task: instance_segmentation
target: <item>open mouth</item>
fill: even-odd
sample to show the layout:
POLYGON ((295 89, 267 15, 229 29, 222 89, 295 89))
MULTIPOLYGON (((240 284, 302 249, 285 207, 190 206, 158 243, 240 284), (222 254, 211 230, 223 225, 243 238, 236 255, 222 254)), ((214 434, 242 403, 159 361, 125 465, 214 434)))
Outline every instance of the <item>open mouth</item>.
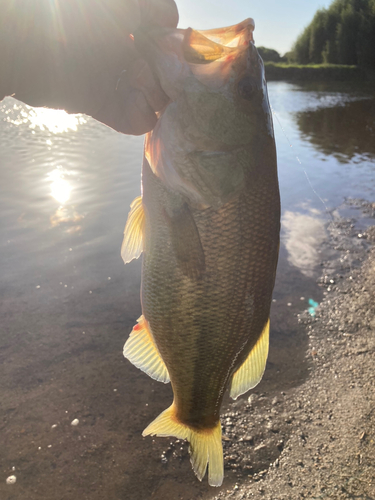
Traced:
POLYGON ((238 53, 239 49, 248 47, 249 43, 254 42, 253 33, 255 26, 254 20, 250 18, 236 25, 212 30, 194 30, 190 28, 186 30, 183 43, 183 51, 185 59, 188 63, 197 64, 206 64, 224 58, 231 57, 238 53))

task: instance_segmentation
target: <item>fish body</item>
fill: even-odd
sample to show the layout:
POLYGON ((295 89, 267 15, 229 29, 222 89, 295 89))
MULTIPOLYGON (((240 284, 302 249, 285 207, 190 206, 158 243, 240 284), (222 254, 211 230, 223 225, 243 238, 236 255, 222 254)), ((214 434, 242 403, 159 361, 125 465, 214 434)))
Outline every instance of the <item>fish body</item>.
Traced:
POLYGON ((220 418, 220 408, 225 390, 230 385, 233 399, 257 384, 262 377, 268 352, 269 314, 278 256, 280 221, 280 206, 274 137, 262 62, 252 42, 253 21, 249 20, 233 27, 205 32, 189 30, 168 30, 157 36, 141 41, 141 48, 152 60, 152 64, 170 101, 154 129, 146 136, 142 175, 142 197, 133 204, 125 230, 123 257, 126 262, 143 252, 141 297, 143 314, 125 346, 124 355, 153 378, 172 384, 174 399, 171 406, 144 430, 144 435, 174 436, 189 440, 192 465, 200 480, 209 466, 209 484, 217 486, 222 483, 223 471, 220 418))

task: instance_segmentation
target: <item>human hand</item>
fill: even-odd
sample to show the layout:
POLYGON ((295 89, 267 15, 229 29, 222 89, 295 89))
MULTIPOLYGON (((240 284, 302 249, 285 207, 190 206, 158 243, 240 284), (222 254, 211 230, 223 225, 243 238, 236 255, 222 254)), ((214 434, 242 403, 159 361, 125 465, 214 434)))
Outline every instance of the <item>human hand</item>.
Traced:
POLYGON ((137 51, 130 35, 141 25, 159 25, 176 28, 178 21, 178 12, 174 0, 65 0, 61 2, 46 0, 0 0, 0 99, 9 94, 30 105, 61 108, 73 113, 85 113, 123 133, 139 135, 151 130, 158 120, 156 114, 169 100, 146 62, 137 51))

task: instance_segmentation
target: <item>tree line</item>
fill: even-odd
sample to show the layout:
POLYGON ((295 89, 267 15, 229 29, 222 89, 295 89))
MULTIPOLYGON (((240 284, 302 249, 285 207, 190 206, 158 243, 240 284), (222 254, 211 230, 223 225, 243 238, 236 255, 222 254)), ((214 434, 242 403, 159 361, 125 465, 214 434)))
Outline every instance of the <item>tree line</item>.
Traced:
POLYGON ((304 30, 296 41, 291 52, 286 55, 289 60, 301 64, 315 64, 328 63, 333 64, 356 65, 375 69, 375 0, 336 0, 326 9, 321 9, 317 11, 312 21, 304 30))

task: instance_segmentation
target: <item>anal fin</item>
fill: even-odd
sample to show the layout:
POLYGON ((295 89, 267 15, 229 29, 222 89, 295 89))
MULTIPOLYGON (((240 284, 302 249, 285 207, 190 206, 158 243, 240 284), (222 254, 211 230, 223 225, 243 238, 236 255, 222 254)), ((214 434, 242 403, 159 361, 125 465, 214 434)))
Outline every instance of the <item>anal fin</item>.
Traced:
POLYGON ((131 260, 136 259, 140 256, 143 250, 143 238, 145 217, 144 214, 144 210, 141 195, 133 200, 130 206, 131 207, 125 227, 124 233, 124 237, 121 249, 121 255, 125 264, 130 262, 131 260))
POLYGON ((270 321, 268 320, 257 342, 246 359, 240 367, 233 375, 230 391, 230 395, 232 399, 236 399, 241 395, 253 388, 259 383, 263 375, 265 368, 268 355, 269 345, 269 333, 270 321))
POLYGON ((166 383, 170 382, 169 374, 164 362, 161 357, 154 340, 148 324, 143 315, 137 320, 138 324, 134 326, 132 331, 128 339, 125 344, 123 352, 125 357, 133 364, 154 379, 161 382, 166 383))

